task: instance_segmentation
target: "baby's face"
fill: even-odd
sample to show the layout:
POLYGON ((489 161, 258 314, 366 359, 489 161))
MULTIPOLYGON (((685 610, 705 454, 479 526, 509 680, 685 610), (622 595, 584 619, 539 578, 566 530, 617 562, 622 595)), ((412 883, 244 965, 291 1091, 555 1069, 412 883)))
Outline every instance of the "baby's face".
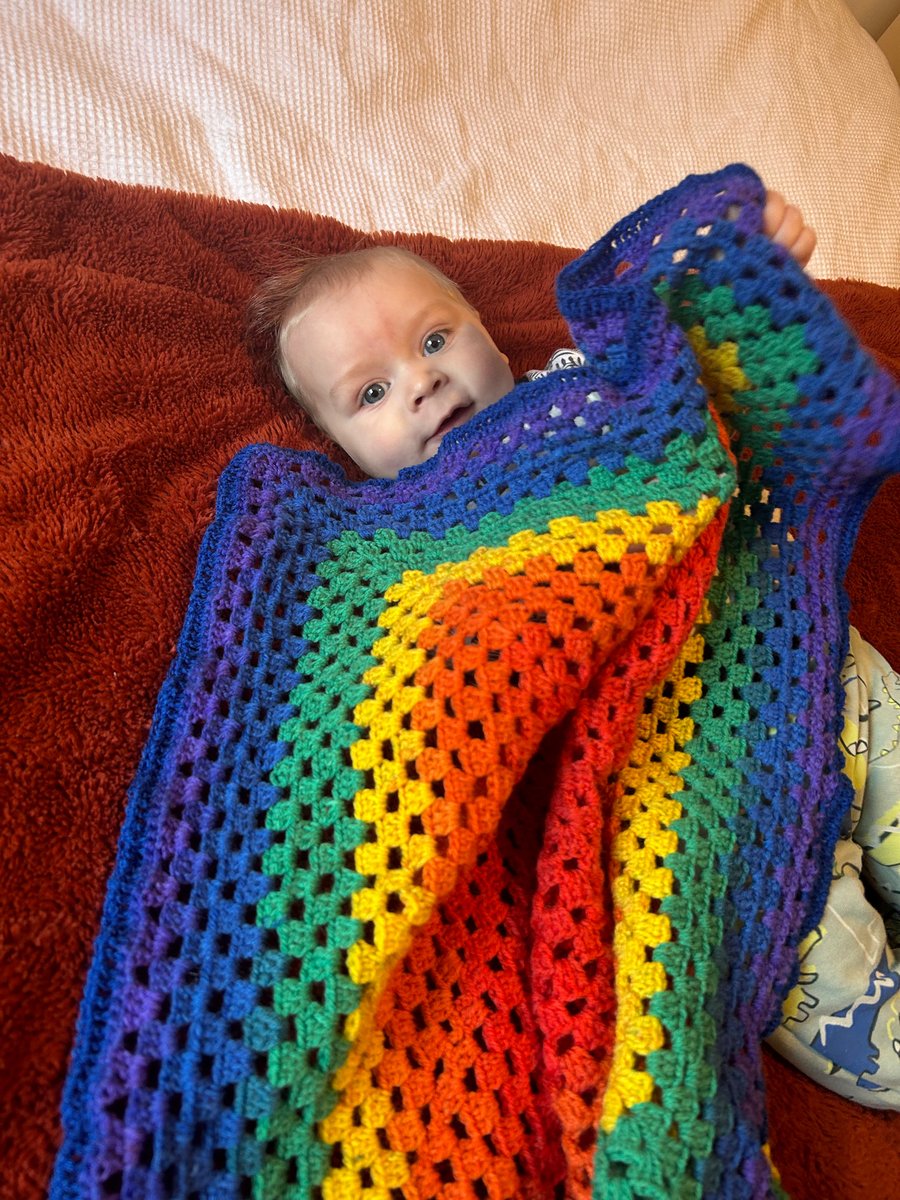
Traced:
POLYGON ((506 357, 499 351, 474 311, 443 289, 438 281, 416 264, 374 262, 363 277, 317 299, 288 330, 283 345, 283 355, 317 422, 369 476, 394 478, 401 469, 424 461, 435 454, 445 434, 508 393, 515 384, 506 357))

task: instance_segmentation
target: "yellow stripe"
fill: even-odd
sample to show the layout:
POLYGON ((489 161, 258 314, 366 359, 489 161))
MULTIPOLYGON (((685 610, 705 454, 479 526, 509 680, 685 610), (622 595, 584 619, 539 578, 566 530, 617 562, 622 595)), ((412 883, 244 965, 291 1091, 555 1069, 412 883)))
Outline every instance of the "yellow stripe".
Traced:
MULTIPOLYGON (((662 862, 678 845, 677 835, 671 827, 684 811, 676 796, 683 786, 680 774, 692 760, 683 750, 693 735, 693 720, 677 716, 679 703, 689 704, 700 696, 701 684, 687 669, 702 662, 704 639, 700 631, 712 618, 705 602, 693 633, 672 668, 667 680, 652 691, 636 737, 630 765, 620 776, 614 811, 621 830, 613 844, 613 857, 621 872, 612 885, 617 917, 613 941, 616 960, 617 1022, 614 1053, 600 1124, 609 1133, 622 1113, 636 1104, 651 1100, 656 1085, 644 1062, 647 1055, 665 1044, 662 1023, 648 1012, 652 997, 668 988, 663 964, 652 961, 654 948, 672 939, 669 918, 657 911, 659 902, 672 893, 672 873, 662 862)), ((685 331, 700 365, 703 383, 717 411, 727 413, 736 410, 735 393, 749 390, 752 385, 739 363, 737 344, 731 340, 712 346, 701 324, 685 331)))
POLYGON ((700 365, 702 382, 715 409, 721 413, 735 412, 736 406, 733 393, 750 390, 752 385, 739 364, 739 353, 737 344, 732 341, 724 341, 716 346, 710 345, 704 326, 698 325, 686 330, 686 337, 700 365))
MULTIPOLYGON (((669 918, 657 910, 661 900, 672 894, 673 873, 662 864, 666 856, 678 849, 678 837, 671 827, 684 811, 675 794, 683 787, 680 774, 691 761, 683 749, 693 735, 693 720, 678 716, 679 704, 689 704, 700 696, 701 680, 685 672, 703 659, 704 638, 696 629, 685 644, 666 681, 651 692, 640 723, 628 767, 620 773, 613 813, 619 832, 613 842, 613 860, 620 868, 612 889, 616 920, 613 942, 616 962, 617 1009, 615 1047, 599 1125, 610 1133, 621 1113, 639 1102, 652 1100, 655 1082, 645 1066, 645 1057, 665 1044, 662 1023, 648 1012, 652 996, 668 988, 664 966, 651 960, 654 948, 672 939, 669 918)), ((709 609, 705 603, 697 626, 709 621, 709 609)))

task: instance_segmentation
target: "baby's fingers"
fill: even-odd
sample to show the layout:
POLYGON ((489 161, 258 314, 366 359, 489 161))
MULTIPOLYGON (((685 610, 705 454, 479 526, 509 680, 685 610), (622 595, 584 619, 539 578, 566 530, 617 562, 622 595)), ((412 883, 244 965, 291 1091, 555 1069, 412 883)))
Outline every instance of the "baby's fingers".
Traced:
POLYGON ((779 193, 771 190, 767 190, 765 204, 762 217, 763 232, 772 239, 781 225, 787 205, 783 196, 779 193))
POLYGON ((787 249, 801 266, 806 266, 815 248, 816 242, 815 232, 805 223, 801 211, 795 206, 787 203, 781 194, 773 191, 767 191, 763 214, 763 231, 776 243, 787 249))
POLYGON ((792 245, 787 246, 791 254, 801 267, 806 267, 815 249, 817 243, 817 239, 814 229, 804 225, 799 235, 792 245))

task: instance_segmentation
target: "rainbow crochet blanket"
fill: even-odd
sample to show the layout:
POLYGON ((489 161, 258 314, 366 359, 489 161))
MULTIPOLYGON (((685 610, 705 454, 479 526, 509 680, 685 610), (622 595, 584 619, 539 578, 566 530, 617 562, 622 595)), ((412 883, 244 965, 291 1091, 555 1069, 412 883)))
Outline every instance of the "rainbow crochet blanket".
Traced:
POLYGON ((759 233, 763 188, 746 167, 684 181, 625 220, 560 275, 559 300, 586 365, 526 384, 446 438, 437 457, 391 481, 351 482, 323 456, 254 445, 225 471, 179 647, 132 793, 87 987, 63 1106, 64 1136, 51 1196, 419 1200, 423 1197, 765 1197, 778 1191, 767 1158, 760 1046, 795 972, 797 940, 817 917, 828 885, 832 844, 849 795, 836 748, 838 675, 847 637, 842 578, 860 517, 879 480, 900 463, 900 397, 797 266, 759 233))

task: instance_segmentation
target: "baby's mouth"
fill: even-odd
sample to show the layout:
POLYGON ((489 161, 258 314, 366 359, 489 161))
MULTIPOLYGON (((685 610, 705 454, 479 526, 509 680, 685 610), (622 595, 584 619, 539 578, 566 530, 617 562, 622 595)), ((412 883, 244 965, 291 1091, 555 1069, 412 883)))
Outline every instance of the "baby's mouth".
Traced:
POLYGON ((474 403, 469 403, 455 406, 448 414, 434 432, 429 440, 436 438, 441 438, 452 429, 466 422, 474 413, 474 403))

